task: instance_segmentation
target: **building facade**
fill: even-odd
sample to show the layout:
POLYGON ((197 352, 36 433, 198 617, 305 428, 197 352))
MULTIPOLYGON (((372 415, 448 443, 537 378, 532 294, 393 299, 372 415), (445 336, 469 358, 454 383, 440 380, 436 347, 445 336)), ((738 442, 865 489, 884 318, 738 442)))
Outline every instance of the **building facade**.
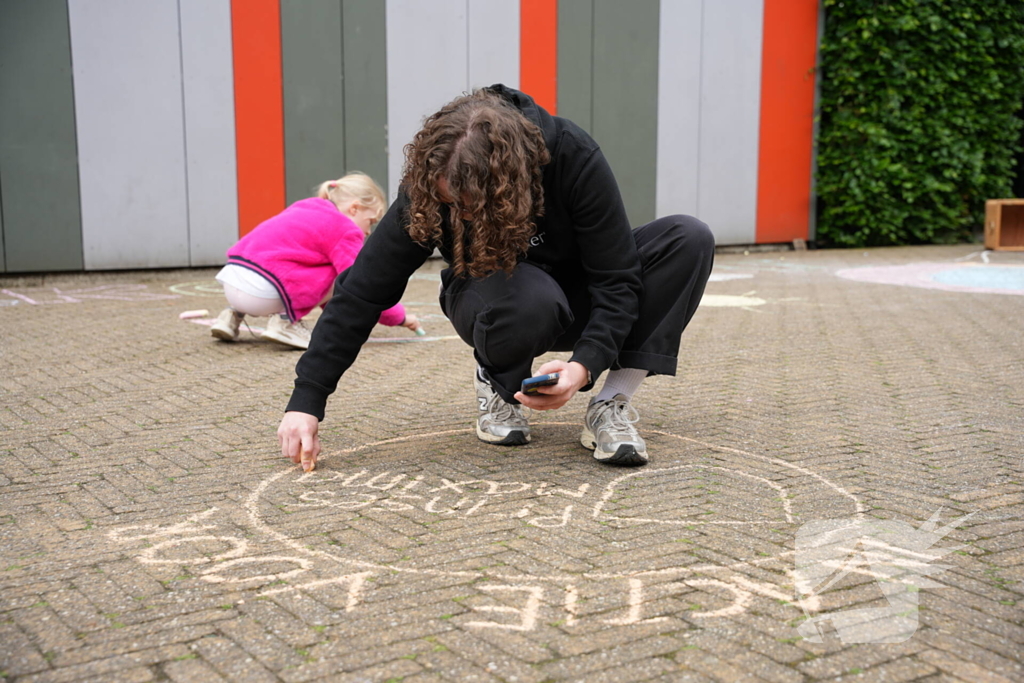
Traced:
POLYGON ((368 172, 393 196, 402 170, 402 150, 427 115, 465 90, 500 82, 524 90, 553 113, 573 119, 599 141, 618 179, 630 218, 637 225, 669 213, 693 213, 711 225, 719 244, 777 243, 813 237, 813 164, 815 65, 820 9, 815 0, 294 0, 2 0, 0 18, 0 269, 7 273, 219 265, 236 239, 293 201, 309 196, 315 185, 353 169, 368 172))

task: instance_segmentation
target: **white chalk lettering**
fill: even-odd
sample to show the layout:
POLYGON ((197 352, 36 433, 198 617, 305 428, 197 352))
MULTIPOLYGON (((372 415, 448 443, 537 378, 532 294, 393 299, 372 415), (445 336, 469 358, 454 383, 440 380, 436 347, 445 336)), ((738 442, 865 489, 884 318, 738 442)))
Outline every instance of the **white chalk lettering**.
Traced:
POLYGON ((502 623, 490 621, 480 621, 468 622, 466 626, 481 628, 493 628, 517 631, 530 631, 535 627, 539 610, 543 595, 543 588, 535 586, 487 585, 480 585, 478 590, 489 591, 519 591, 528 593, 526 605, 522 608, 518 608, 507 606, 482 606, 474 607, 475 611, 520 615, 520 621, 516 623, 502 623))

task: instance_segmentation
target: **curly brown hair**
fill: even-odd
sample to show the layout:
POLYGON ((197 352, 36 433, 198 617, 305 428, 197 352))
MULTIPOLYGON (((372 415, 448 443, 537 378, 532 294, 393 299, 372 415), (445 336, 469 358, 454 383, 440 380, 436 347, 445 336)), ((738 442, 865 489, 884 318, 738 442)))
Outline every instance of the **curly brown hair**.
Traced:
POLYGON ((485 90, 478 90, 456 99, 428 118, 422 128, 404 149, 406 158, 402 183, 410 201, 408 231, 413 240, 426 245, 440 244, 442 236, 442 207, 446 205, 451 229, 452 260, 451 267, 456 274, 481 277, 500 270, 510 273, 521 255, 525 253, 536 228, 535 219, 543 214, 544 202, 541 167, 550 160, 540 128, 498 95, 485 90))

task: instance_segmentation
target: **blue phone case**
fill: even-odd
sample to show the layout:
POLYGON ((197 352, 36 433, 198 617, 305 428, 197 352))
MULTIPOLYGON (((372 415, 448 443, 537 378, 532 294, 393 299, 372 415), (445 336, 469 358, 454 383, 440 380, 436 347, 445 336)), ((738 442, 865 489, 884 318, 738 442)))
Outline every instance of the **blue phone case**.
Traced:
POLYGON ((529 395, 534 395, 538 393, 539 387, 557 384, 560 376, 558 372, 536 376, 523 380, 521 388, 522 393, 529 395))

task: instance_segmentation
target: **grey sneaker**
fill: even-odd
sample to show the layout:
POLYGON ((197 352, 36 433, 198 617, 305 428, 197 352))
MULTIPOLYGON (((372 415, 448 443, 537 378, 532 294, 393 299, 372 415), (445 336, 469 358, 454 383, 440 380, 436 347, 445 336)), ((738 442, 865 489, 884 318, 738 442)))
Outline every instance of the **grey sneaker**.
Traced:
POLYGON ((296 348, 307 349, 311 338, 311 330, 300 321, 292 323, 278 315, 273 315, 269 319, 265 330, 259 335, 261 339, 266 339, 296 348))
POLYGON ((522 406, 507 403, 493 390, 489 383, 481 379, 476 372, 474 376, 478 403, 479 415, 477 421, 477 435, 484 442, 499 445, 523 445, 530 441, 530 427, 522 406))
POLYGON ((612 399, 591 404, 587 410, 581 440, 583 446, 594 451, 594 458, 606 464, 630 467, 645 465, 648 461, 646 445, 634 426, 639 419, 639 414, 622 393, 612 399))
POLYGON ((216 321, 211 327, 211 335, 216 338, 225 341, 234 341, 238 338, 240 326, 244 318, 244 314, 235 311, 229 307, 222 310, 218 316, 216 321))

